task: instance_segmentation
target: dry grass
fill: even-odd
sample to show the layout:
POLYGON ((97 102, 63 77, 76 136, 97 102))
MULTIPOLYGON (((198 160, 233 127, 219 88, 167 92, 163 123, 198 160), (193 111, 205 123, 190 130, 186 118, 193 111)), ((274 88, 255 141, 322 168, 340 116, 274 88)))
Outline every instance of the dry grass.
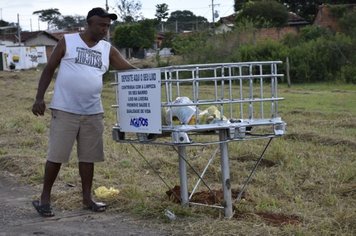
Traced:
MULTIPOLYGON (((300 85, 287 88, 282 85, 279 93, 286 98, 279 107, 282 118, 288 122, 287 135, 273 141, 264 161, 257 171, 247 189, 246 198, 238 204, 234 205, 238 214, 231 220, 224 219, 222 212, 215 209, 196 207, 184 208, 170 200, 166 193, 168 189, 149 166, 129 144, 118 144, 111 139, 111 128, 115 122, 115 111, 110 107, 115 101, 114 89, 106 83, 103 93, 105 116, 105 144, 106 162, 96 165, 94 187, 104 186, 117 188, 121 191, 119 197, 110 201, 109 212, 127 212, 149 220, 171 230, 172 234, 201 235, 356 235, 356 107, 356 87, 351 85, 330 85, 324 84, 300 85), (179 217, 176 221, 170 222, 164 217, 163 212, 167 207, 179 217), (276 219, 283 217, 282 223, 276 219)), ((31 70, 18 72, 0 72, 1 115, 0 120, 0 170, 5 170, 15 173, 21 180, 37 186, 41 184, 46 153, 49 119, 49 112, 43 117, 34 117, 30 111, 35 94, 40 71, 31 70)), ((80 183, 74 149, 71 162, 63 166, 54 188, 53 198, 55 209, 65 209, 81 208, 80 183)), ((239 189, 259 155, 266 140, 230 143, 231 180, 233 189, 239 189)), ((177 153, 171 147, 163 146, 139 145, 137 147, 171 187, 179 184, 177 153)), ((188 154, 192 165, 201 172, 216 146, 188 148, 188 154)), ((218 190, 221 186, 220 164, 217 157, 207 173, 206 180, 213 189, 218 190)), ((190 190, 196 178, 189 169, 190 190)), ((46 93, 46 100, 50 101, 51 93, 46 93)), ((198 191, 206 191, 202 186, 198 191)))

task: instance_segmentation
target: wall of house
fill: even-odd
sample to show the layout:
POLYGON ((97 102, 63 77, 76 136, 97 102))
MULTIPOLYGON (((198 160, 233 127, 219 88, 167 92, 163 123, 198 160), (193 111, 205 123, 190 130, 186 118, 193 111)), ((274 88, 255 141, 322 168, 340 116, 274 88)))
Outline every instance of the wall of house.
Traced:
POLYGON ((52 53, 52 52, 54 48, 57 43, 57 41, 45 35, 38 35, 37 37, 33 38, 30 39, 25 42, 25 46, 45 46, 46 48, 46 58, 49 58, 52 53))
POLYGON ((331 29, 333 31, 340 31, 340 28, 335 17, 333 17, 330 10, 327 6, 328 5, 320 5, 319 8, 317 15, 314 21, 314 25, 331 29))
POLYGON ((297 34, 299 31, 299 27, 291 26, 285 26, 287 27, 275 28, 277 27, 271 28, 266 28, 258 29, 254 31, 250 31, 242 32, 239 35, 239 42, 242 43, 255 43, 268 39, 277 40, 277 41, 282 39, 288 34, 297 34))
POLYGON ((47 63, 47 59, 45 53, 45 47, 43 46, 32 47, 18 46, 11 46, 7 47, 3 46, 0 46, 0 51, 2 54, 2 64, 3 70, 12 70, 10 65, 14 65, 17 70, 34 68, 38 66, 38 64, 47 63))
POLYGON ((258 41, 264 40, 267 38, 269 38, 275 40, 280 40, 285 36, 288 34, 296 34, 299 32, 299 28, 297 27, 287 26, 285 27, 279 28, 273 27, 275 28, 263 28, 255 32, 255 40, 258 41))

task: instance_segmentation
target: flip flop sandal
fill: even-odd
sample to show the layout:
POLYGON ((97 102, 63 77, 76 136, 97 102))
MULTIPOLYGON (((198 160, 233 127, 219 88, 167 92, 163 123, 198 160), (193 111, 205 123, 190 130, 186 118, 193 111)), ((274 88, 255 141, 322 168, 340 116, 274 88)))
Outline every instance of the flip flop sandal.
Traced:
POLYGON ((40 202, 37 200, 36 200, 32 202, 32 204, 39 214, 43 217, 53 217, 55 215, 50 204, 46 204, 40 205, 40 202))
POLYGON ((94 202, 89 206, 85 206, 84 210, 85 209, 90 210, 94 212, 104 212, 106 209, 107 205, 105 203, 99 202, 94 202))

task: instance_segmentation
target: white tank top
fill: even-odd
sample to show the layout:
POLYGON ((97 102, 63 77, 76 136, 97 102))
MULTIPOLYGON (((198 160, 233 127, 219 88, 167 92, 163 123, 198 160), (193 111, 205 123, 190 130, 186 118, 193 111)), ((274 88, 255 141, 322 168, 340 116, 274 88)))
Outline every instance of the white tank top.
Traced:
POLYGON ((54 94, 51 101, 50 108, 83 115, 90 115, 104 112, 101 100, 101 95, 103 83, 103 74, 109 69, 109 63, 110 43, 103 40, 99 41, 96 45, 90 48, 86 44, 81 38, 79 33, 64 35, 66 46, 66 51, 64 56, 61 60, 60 65, 54 87, 54 94))

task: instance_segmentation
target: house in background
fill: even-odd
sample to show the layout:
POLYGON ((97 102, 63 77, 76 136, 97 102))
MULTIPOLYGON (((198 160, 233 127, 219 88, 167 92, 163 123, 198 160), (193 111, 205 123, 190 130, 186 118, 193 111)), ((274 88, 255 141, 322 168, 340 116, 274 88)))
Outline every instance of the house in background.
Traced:
POLYGON ((20 43, 17 34, 10 34, 0 35, 0 43, 1 45, 10 46, 23 46, 32 47, 43 46, 45 47, 46 55, 48 59, 51 54, 53 49, 59 40, 56 37, 49 33, 45 31, 39 31, 29 32, 25 31, 20 33, 20 43))
POLYGON ((46 49, 46 55, 48 59, 54 48, 59 40, 56 37, 49 33, 45 31, 36 31, 34 32, 22 32, 21 35, 21 40, 24 44, 24 46, 44 46, 46 49))
MULTIPOLYGON (((246 42, 254 43, 268 39, 276 40, 280 40, 286 36, 284 35, 291 34, 298 34, 301 28, 307 25, 311 24, 303 18, 294 13, 290 12, 288 14, 288 21, 284 26, 280 27, 260 28, 248 30, 242 30, 237 36, 238 42, 243 43, 248 43, 246 42)), ((219 34, 220 33, 225 33, 233 30, 235 26, 237 13, 224 17, 221 17, 219 23, 221 24, 215 29, 215 33, 219 34)))
POLYGON ((20 37, 15 33, 9 34, 4 34, 0 35, 0 46, 1 44, 0 53, 0 70, 21 69, 28 69, 37 67, 38 64, 42 64, 47 63, 47 59, 50 55, 54 47, 59 40, 49 33, 45 31, 26 32, 21 32, 20 37))
MULTIPOLYGON (((285 31, 288 32, 295 31, 295 32, 299 31, 299 28, 310 24, 310 23, 303 18, 296 14, 292 12, 288 12, 288 19, 287 24, 283 27, 279 27, 279 29, 284 28, 289 28, 289 29, 285 31)), ((220 24, 215 30, 216 33, 225 33, 233 30, 236 20, 237 13, 235 13, 225 17, 221 17, 219 21, 220 24)))
POLYGON ((232 31, 234 26, 237 13, 234 13, 230 15, 225 17, 221 17, 218 23, 218 25, 215 29, 215 33, 219 34, 224 33, 228 33, 226 32, 232 31))

